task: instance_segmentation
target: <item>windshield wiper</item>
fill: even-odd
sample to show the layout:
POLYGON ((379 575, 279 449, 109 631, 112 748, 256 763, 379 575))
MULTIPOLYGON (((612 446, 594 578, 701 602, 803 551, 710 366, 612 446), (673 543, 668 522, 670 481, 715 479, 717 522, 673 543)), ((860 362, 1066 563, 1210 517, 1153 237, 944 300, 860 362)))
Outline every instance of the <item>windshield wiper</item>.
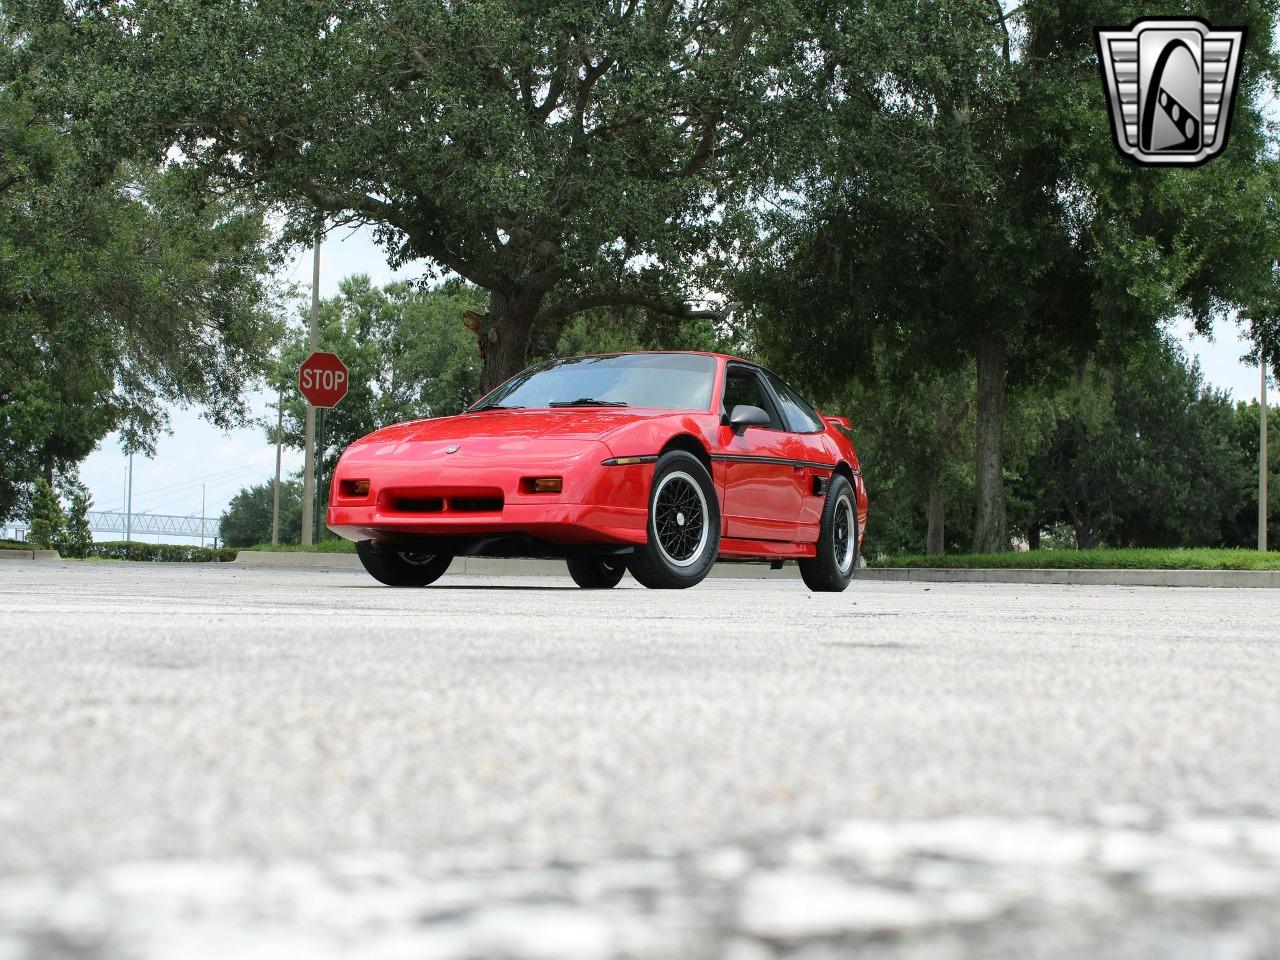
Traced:
POLYGON ((475 412, 493 410, 507 410, 526 409, 522 406, 518 405, 486 404, 486 405, 470 408, 469 412, 475 412))
POLYGON ((588 406, 603 407, 625 407, 629 405, 623 401, 616 401, 604 400, 586 397, 582 397, 571 401, 553 401, 549 402, 548 406, 554 408, 588 406))

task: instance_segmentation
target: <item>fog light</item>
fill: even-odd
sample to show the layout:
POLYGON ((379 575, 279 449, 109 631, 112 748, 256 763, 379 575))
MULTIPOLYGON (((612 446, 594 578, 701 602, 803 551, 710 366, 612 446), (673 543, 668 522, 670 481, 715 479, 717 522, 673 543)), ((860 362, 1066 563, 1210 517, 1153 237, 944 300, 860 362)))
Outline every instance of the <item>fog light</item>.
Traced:
POLYGON ((562 489, 562 478, 557 477, 555 478, 536 478, 532 480, 532 488, 534 493, 560 493, 562 489))
POLYGON ((342 492, 344 496, 353 497, 364 497, 368 495, 370 490, 370 481, 366 479, 360 480, 351 480, 343 481, 342 486, 342 492))

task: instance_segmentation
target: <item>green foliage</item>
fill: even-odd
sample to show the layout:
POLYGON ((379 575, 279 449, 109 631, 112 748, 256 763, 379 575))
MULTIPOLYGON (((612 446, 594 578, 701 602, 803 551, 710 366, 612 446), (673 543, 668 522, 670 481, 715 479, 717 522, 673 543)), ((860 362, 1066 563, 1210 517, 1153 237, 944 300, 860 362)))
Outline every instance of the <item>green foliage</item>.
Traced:
MULTIPOLYGON (((1257 403, 1235 405, 1205 383, 1199 370, 1172 341, 1154 336, 1145 349, 1108 366, 1097 360, 1080 366, 1078 376, 1054 391, 1023 389, 1012 392, 1006 427, 1005 471, 1012 528, 1032 546, 1184 547, 1197 546, 1247 547, 1256 543, 1256 494, 1259 409, 1257 403)), ((874 356, 871 375, 819 404, 850 417, 872 503, 865 552, 869 557, 926 553, 930 494, 937 491, 945 524, 942 545, 949 552, 963 552, 971 541, 973 517, 973 378, 962 371, 946 375, 931 374, 929 368, 896 367, 884 350, 874 356)), ((1280 413, 1271 418, 1271 543, 1280 532, 1280 413)))
POLYGON ((164 170, 123 150, 109 149, 67 126, 61 88, 44 86, 43 71, 65 51, 59 38, 45 35, 42 46, 15 26, 13 5, 0 8, 0 480, 0 518, 15 514, 37 477, 71 470, 108 432, 123 427, 128 449, 149 450, 166 424, 169 404, 199 405, 221 427, 244 422, 245 383, 261 373, 277 332, 269 273, 274 262, 262 209, 240 193, 207 191, 205 183, 185 169, 164 170))
MULTIPOLYGON (((1229 543, 1247 546, 1257 544, 1257 491, 1261 405, 1256 401, 1236 403, 1230 435, 1230 442, 1239 452, 1244 465, 1241 483, 1244 489, 1239 499, 1239 509, 1233 522, 1229 522, 1224 539, 1229 543)), ((1268 543, 1271 550, 1280 549, 1280 407, 1268 405, 1268 543)))
MULTIPOLYGON (((263 483, 244 488, 234 496, 220 519, 219 528, 220 541, 227 547, 249 547, 255 544, 270 543, 274 505, 274 478, 263 483)), ((282 544, 293 544, 299 542, 301 529, 302 485, 297 480, 282 480, 280 496, 279 537, 282 544)))
MULTIPOLYGON (((43 65, 69 112, 118 149, 166 158, 214 186, 246 183, 284 212, 292 239, 305 240, 314 232, 317 206, 332 217, 374 223, 393 262, 425 259, 433 270, 462 276, 491 294, 481 325, 486 387, 519 370, 534 339, 549 349, 564 319, 585 309, 628 306, 691 317, 749 224, 735 214, 797 162, 816 130, 836 64, 822 41, 860 20, 863 9, 814 8, 805 0, 684 4, 565 2, 452 4, 438 0, 348 4, 337 19, 330 8, 303 0, 266 4, 190 4, 182 0, 61 4, 14 0, 15 17, 37 48, 69 35, 76 49, 43 65)), ((842 68, 857 74, 864 63, 850 56, 842 68)))
MULTIPOLYGON (((1051 393, 1062 376, 1090 356, 1112 365, 1169 319, 1187 314, 1205 331, 1232 305, 1251 308, 1255 338, 1280 337, 1277 278, 1271 267, 1280 254, 1280 162, 1268 148, 1263 104, 1277 77, 1275 0, 1191 7, 1213 23, 1247 24, 1250 35, 1228 147, 1222 156, 1194 170, 1147 169, 1132 164, 1113 149, 1091 27, 1127 23, 1140 11, 1128 3, 1021 3, 1004 23, 1000 3, 942 0, 922 4, 885 4, 848 43, 890 45, 896 54, 882 83, 869 85, 856 73, 845 79, 826 153, 785 203, 761 207, 762 243, 737 280, 737 297, 747 305, 752 336, 765 359, 797 380, 837 391, 851 378, 874 376, 875 353, 887 347, 942 375, 987 357, 988 369, 1008 377, 1011 388, 1051 393)), ((996 547, 1004 501, 999 488, 1004 392, 998 383, 977 400, 978 533, 996 547)), ((898 383, 907 396, 916 373, 908 371, 898 383)))
POLYGON ((78 559, 86 557, 94 541, 90 524, 87 515, 93 504, 92 498, 86 486, 78 480, 73 480, 67 486, 66 495, 68 500, 65 529, 55 544, 62 557, 78 559))
POLYGON ((234 562, 238 550, 229 548, 214 548, 174 544, 157 544, 134 541, 110 541, 93 543, 86 554, 90 559, 160 562, 234 562))
POLYGON ((53 549, 62 537, 66 522, 60 499, 48 480, 42 477, 36 480, 31 500, 28 540, 32 546, 42 549, 53 549))
POLYGON ((945 545, 955 549, 967 534, 972 510, 973 380, 962 371, 940 374, 927 367, 895 367, 896 358, 882 350, 871 358, 868 377, 850 382, 818 403, 823 411, 849 416, 864 478, 874 500, 867 527, 865 552, 871 555, 883 552, 926 551, 928 499, 935 491, 942 501, 945 545))
POLYGON ((1034 525, 1070 522, 1081 549, 1107 544, 1118 546, 1240 545, 1233 528, 1244 501, 1257 502, 1249 493, 1249 468, 1235 432, 1235 413, 1227 396, 1206 386, 1197 365, 1188 362, 1180 349, 1165 339, 1119 367, 1107 369, 1089 363, 1076 381, 1062 392, 1060 417, 1019 485, 1030 505, 1034 525))
POLYGON ((634 308, 615 311, 592 310, 575 315, 561 329, 553 350, 548 351, 548 355, 565 356, 640 350, 682 350, 738 353, 741 348, 727 331, 723 330, 712 317, 675 317, 650 313, 634 308))
POLYGON ((881 557, 868 562, 872 567, 928 567, 952 569, 973 568, 1030 569, 1158 569, 1183 570, 1280 570, 1280 552, 1261 552, 1244 549, 1202 549, 1130 549, 1044 550, 987 554, 951 554, 936 556, 903 554, 881 557))

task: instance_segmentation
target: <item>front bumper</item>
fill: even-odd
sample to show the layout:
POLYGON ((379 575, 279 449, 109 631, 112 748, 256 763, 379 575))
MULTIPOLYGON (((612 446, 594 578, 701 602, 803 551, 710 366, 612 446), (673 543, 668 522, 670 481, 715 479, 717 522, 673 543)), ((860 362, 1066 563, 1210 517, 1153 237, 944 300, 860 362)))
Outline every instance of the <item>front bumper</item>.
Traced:
POLYGON ((653 465, 605 466, 613 453, 600 441, 559 441, 521 450, 487 450, 482 443, 463 443, 454 455, 419 444, 356 444, 339 461, 331 486, 327 523, 330 530, 347 539, 419 544, 429 540, 442 552, 500 555, 538 555, 561 548, 640 544, 646 540, 647 500, 653 465), (559 494, 536 494, 529 489, 529 479, 559 476, 563 486, 559 494), (369 480, 369 492, 362 497, 347 495, 354 480, 369 480))

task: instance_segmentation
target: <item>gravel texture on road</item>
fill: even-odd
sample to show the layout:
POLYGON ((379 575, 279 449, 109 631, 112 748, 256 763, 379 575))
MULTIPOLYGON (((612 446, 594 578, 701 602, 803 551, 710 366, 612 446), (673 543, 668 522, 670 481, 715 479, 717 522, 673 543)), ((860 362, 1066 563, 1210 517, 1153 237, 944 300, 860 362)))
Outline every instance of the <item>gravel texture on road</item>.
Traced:
POLYGON ((578 591, 567 579, 446 577, 436 588, 392 591, 355 572, 188 565, 27 562, 0 567, 0 960, 92 958, 664 958, 881 957, 1272 957, 1280 955, 1280 650, 1276 591, 857 582, 843 595, 813 595, 797 582, 712 580, 691 591, 578 591))

